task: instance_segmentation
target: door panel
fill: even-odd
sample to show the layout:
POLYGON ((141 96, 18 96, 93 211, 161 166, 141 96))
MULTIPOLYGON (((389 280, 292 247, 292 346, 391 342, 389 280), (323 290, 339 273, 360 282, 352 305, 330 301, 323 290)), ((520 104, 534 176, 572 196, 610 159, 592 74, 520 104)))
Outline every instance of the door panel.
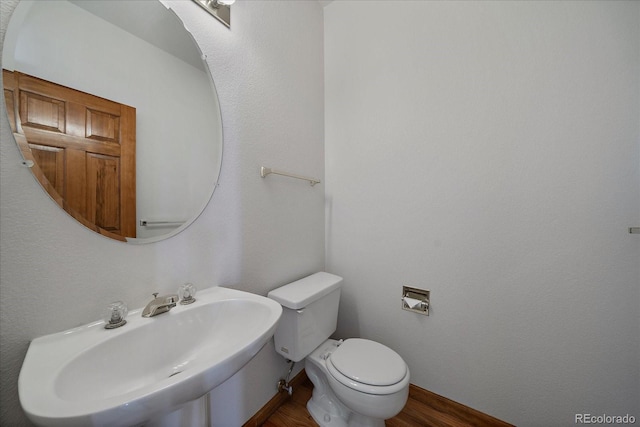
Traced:
POLYGON ((33 155, 33 160, 38 164, 44 175, 52 186, 53 186, 60 195, 64 195, 65 179, 65 150, 57 147, 47 146, 35 144, 30 144, 31 151, 33 155))
POLYGON ((34 174, 55 200, 62 199, 64 208, 86 225, 104 234, 114 233, 124 237, 136 237, 135 182, 135 112, 134 108, 20 73, 3 70, 7 109, 19 113, 12 125, 17 141, 28 141, 28 147, 20 146, 26 158, 35 161, 34 174))
POLYGON ((120 221, 119 197, 120 193, 120 159, 116 157, 107 156, 88 153, 86 158, 87 164, 87 218, 92 222, 106 230, 120 235, 121 226, 120 221))
POLYGON ((54 132, 65 133, 65 105, 64 101, 37 94, 30 91, 20 90, 20 117, 23 126, 35 127, 54 132))
POLYGON ((95 110, 87 109, 86 112, 86 138, 112 142, 118 142, 120 133, 120 120, 119 116, 114 116, 110 114, 95 110))

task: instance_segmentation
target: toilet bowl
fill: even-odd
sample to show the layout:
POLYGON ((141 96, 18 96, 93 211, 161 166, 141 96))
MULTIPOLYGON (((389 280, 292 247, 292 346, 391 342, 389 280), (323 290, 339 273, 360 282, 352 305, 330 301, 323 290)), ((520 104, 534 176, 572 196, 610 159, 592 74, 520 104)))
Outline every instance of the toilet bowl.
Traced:
POLYGON ((399 413, 407 402, 409 387, 409 369, 399 355, 387 347, 373 341, 353 338, 343 341, 327 340, 309 355, 305 360, 305 368, 307 375, 314 385, 313 395, 307 404, 307 408, 314 419, 323 427, 384 427, 384 420, 391 418, 399 413))
POLYGON ((274 335, 276 351, 287 359, 296 362, 304 359, 306 372, 314 386, 312 397, 306 405, 314 420, 322 427, 384 427, 384 420, 392 417, 399 413, 407 402, 410 374, 406 363, 395 351, 377 342, 359 338, 353 338, 338 341, 328 338, 336 329, 342 277, 324 272, 320 272, 268 292, 268 297, 278 301, 283 307, 283 314, 274 335))

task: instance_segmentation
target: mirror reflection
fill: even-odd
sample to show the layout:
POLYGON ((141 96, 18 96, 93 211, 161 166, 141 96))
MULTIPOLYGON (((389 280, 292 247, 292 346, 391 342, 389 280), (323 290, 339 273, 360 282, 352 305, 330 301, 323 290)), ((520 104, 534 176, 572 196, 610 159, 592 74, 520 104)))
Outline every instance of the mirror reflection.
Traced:
POLYGON ((32 171, 52 199, 85 226, 110 237, 134 243, 152 242, 174 235, 188 226, 205 208, 216 185, 222 157, 222 128, 218 101, 210 74, 194 41, 174 13, 159 2, 146 0, 119 2, 108 0, 33 1, 23 0, 14 11, 5 38, 2 61, 7 110, 16 141, 26 160, 33 160, 32 171))

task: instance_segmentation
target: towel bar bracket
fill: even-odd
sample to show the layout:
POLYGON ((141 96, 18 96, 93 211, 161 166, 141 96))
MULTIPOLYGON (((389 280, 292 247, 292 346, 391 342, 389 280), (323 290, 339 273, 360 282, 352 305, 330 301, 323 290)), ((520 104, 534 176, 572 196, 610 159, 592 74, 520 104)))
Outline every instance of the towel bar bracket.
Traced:
POLYGON ((292 178, 308 181, 312 187, 313 186, 321 182, 321 181, 314 178, 293 174, 262 166, 261 169, 261 177, 264 178, 270 174, 274 174, 292 178))

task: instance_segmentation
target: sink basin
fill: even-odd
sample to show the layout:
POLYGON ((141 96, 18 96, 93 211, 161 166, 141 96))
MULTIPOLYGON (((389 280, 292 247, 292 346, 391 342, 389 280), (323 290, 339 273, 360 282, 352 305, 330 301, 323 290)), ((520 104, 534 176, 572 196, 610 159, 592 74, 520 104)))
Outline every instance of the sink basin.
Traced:
POLYGON ((19 377, 19 394, 21 405, 31 421, 40 426, 80 427, 93 426, 127 426, 138 425, 154 417, 176 410, 186 403, 201 397, 230 377, 252 359, 273 334, 282 312, 281 305, 265 297, 227 288, 215 287, 198 292, 195 303, 188 305, 178 305, 169 312, 150 318, 141 318, 141 309, 131 311, 127 317, 127 324, 120 328, 107 330, 102 321, 35 339, 30 344, 19 377))

